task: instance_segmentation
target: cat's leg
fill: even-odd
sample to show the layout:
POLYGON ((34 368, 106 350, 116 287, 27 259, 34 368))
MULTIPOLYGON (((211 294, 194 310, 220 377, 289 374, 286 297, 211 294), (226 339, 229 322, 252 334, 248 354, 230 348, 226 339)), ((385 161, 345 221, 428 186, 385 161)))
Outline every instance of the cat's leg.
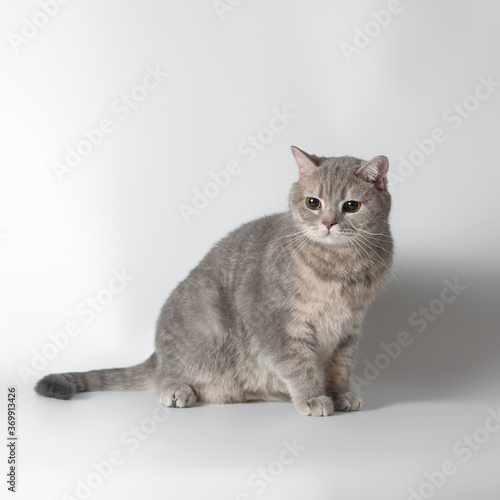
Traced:
POLYGON ((163 314, 167 314, 169 310, 165 309, 160 317, 156 335, 156 350, 157 356, 156 379, 156 385, 159 396, 159 402, 166 407, 179 408, 191 407, 199 398, 193 386, 193 373, 186 370, 183 355, 186 350, 182 340, 186 337, 181 334, 178 335, 179 339, 177 341, 174 331, 182 332, 183 326, 182 322, 175 324, 170 316, 162 317, 163 314))
POLYGON ((288 338, 287 342, 280 348, 279 353, 274 355, 274 365, 280 376, 286 383, 292 399, 298 412, 304 415, 319 416, 333 415, 334 406, 331 398, 325 394, 325 390, 322 382, 320 369, 314 352, 307 338, 288 338))
POLYGON ((354 364, 357 347, 357 341, 358 335, 350 335, 335 351, 326 368, 325 373, 325 385, 326 393, 331 396, 334 402, 335 410, 340 411, 353 411, 360 410, 362 406, 362 400, 356 393, 350 390, 349 379, 354 364))
POLYGON ((197 400, 197 395, 191 386, 181 380, 173 378, 169 378, 162 382, 160 396, 160 401, 162 405, 169 407, 183 408, 192 406, 197 400))

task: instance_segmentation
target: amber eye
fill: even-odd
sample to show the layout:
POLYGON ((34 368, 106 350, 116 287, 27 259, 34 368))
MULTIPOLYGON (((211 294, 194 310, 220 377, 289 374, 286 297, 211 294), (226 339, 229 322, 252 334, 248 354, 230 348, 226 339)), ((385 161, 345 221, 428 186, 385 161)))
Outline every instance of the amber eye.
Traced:
POLYGON ((361 203, 356 201, 351 200, 346 202, 345 202, 343 206, 343 210, 346 212, 352 213, 356 212, 360 209, 361 205, 361 203))
POLYGON ((306 199, 306 203, 309 208, 313 210, 318 210, 321 206, 321 201, 318 199, 316 198, 310 197, 306 199))

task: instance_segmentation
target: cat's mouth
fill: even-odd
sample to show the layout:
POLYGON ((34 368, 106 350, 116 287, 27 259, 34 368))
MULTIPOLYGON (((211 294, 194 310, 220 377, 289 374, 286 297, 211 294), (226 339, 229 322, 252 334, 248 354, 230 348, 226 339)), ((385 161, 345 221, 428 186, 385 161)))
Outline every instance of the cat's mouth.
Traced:
POLYGON ((343 238, 338 234, 340 233, 333 233, 328 230, 325 234, 322 235, 321 240, 329 244, 334 244, 339 243, 341 242, 343 238))
POLYGON ((344 230, 336 230, 333 234, 329 228, 322 236, 321 239, 326 242, 331 244, 334 243, 340 243, 345 242, 350 239, 350 238, 354 233, 354 231, 344 230))

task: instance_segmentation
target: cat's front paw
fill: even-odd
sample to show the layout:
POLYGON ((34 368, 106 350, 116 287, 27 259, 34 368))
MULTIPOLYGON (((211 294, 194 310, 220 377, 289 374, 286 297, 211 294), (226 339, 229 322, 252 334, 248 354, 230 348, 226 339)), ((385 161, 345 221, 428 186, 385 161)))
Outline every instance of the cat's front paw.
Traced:
POLYGON ((337 411, 359 411, 362 407, 362 400, 355 392, 349 391, 344 393, 336 394, 333 397, 336 412, 337 411))
POLYGON ((334 411, 334 407, 333 402, 331 398, 327 396, 319 396, 300 402, 295 405, 298 412, 304 415, 317 416, 328 416, 332 415, 334 411))
POLYGON ((160 403, 165 407, 183 408, 192 406, 197 400, 194 390, 187 384, 172 379, 172 382, 168 383, 160 395, 160 403))

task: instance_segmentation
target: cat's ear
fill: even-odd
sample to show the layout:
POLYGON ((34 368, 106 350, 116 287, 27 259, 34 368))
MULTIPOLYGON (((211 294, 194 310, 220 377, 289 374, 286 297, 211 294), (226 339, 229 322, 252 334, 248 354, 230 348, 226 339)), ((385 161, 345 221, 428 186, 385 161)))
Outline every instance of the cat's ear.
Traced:
POLYGON ((386 187, 386 180, 387 174, 389 167, 389 162, 387 156, 376 156, 359 168, 357 175, 370 182, 372 182, 377 189, 382 190, 386 187))
POLYGON ((299 171, 299 178, 309 175, 313 173, 317 170, 317 164, 313 156, 305 152, 294 146, 291 146, 291 150, 297 164, 299 171))

